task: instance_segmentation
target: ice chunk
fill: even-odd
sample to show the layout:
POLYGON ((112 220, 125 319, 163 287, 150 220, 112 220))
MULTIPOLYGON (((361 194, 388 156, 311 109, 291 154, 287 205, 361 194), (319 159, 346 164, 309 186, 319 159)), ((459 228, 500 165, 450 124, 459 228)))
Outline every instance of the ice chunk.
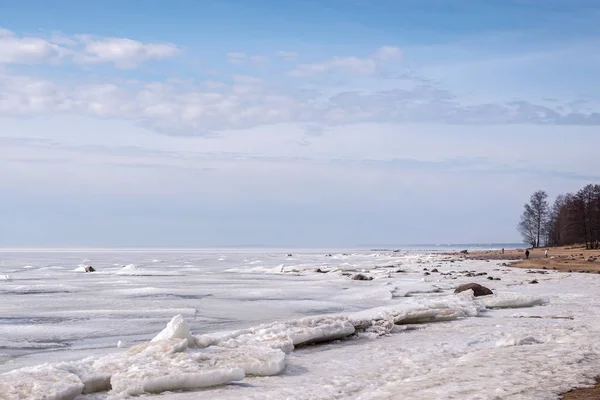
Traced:
POLYGON ((110 379, 113 391, 128 395, 136 395, 146 393, 158 393, 175 390, 190 390, 219 385, 235 381, 243 380, 245 376, 244 370, 240 368, 226 369, 204 370, 189 358, 179 357, 184 354, 179 354, 168 360, 163 359, 147 364, 139 365, 124 372, 118 372, 110 379))
POLYGON ((202 335, 196 336, 197 346, 204 347, 215 345, 231 348, 246 345, 259 345, 263 344, 273 348, 279 349, 287 353, 291 352, 295 346, 311 342, 316 343, 347 337, 355 332, 354 326, 344 316, 328 317, 310 317, 294 320, 265 324, 239 331, 235 331, 225 335, 202 335))
POLYGON ((174 317, 167 325, 167 327, 152 339, 152 343, 153 342, 165 339, 179 338, 188 340, 188 345, 192 347, 196 347, 196 342, 194 337, 191 334, 186 322, 181 314, 174 317))
POLYGON ((8 275, 0 275, 0 280, 10 280, 10 276, 8 275))
POLYGON ((7 400, 71 400, 81 394, 84 386, 78 376, 70 372, 55 367, 49 364, 44 364, 34 367, 11 371, 0 375, 0 399, 7 400))
POLYGON ((147 392, 152 393, 158 393, 171 390, 188 390, 223 384, 243 379, 245 375, 243 368, 216 368, 200 364, 193 359, 190 354, 182 352, 187 348, 188 338, 170 338, 146 343, 133 347, 127 351, 125 361, 129 365, 121 366, 111 378, 111 384, 113 391, 131 395, 147 392))
POLYGON ((111 390, 110 380, 112 376, 112 372, 109 367, 102 370, 96 360, 92 358, 90 358, 76 362, 70 362, 60 363, 56 365, 59 368, 77 375, 80 380, 83 384, 82 394, 87 394, 111 390))
POLYGON ((479 297, 478 300, 482 302, 487 308, 517 308, 532 307, 538 305, 543 305, 549 303, 548 297, 517 293, 508 293, 499 293, 489 296, 479 297))
POLYGON ((241 346, 237 348, 226 348, 213 346, 197 353, 192 353, 191 357, 202 364, 217 368, 228 368, 239 367, 243 369, 247 375, 262 376, 266 376, 275 375, 283 371, 286 365, 286 354, 281 350, 263 346, 241 346))
POLYGON ((474 300, 472 291, 467 291, 454 296, 426 299, 415 298, 393 307, 380 307, 350 314, 349 317, 355 326, 365 328, 371 325, 376 321, 389 321, 395 324, 412 324, 453 320, 461 318, 477 316, 479 312, 486 308, 482 304, 474 300))

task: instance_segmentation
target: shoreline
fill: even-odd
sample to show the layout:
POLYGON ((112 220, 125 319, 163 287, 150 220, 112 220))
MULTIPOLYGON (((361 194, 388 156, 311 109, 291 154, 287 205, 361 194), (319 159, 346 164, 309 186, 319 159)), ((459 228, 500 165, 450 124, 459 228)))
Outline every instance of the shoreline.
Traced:
POLYGON ((458 252, 448 254, 460 257, 466 260, 499 261, 509 261, 506 266, 517 268, 555 270, 563 272, 596 273, 600 273, 600 249, 586 250, 584 246, 565 246, 561 247, 542 247, 533 249, 529 249, 530 253, 529 259, 525 259, 525 249, 509 250, 505 250, 503 254, 501 250, 480 250, 470 251, 466 254, 458 252), (548 250, 548 257, 545 257, 545 250, 548 250))
POLYGON ((597 377, 594 385, 592 386, 576 388, 569 391, 560 395, 560 400, 593 400, 600 399, 600 377, 597 377))
MULTIPOLYGON (((470 251, 466 254, 458 252, 450 254, 467 260, 498 261, 509 261, 506 266, 515 268, 528 269, 554 270, 559 272, 582 273, 600 273, 600 249, 588 250, 583 246, 564 246, 560 247, 545 247, 530 249, 530 259, 525 258, 525 249, 505 250, 503 254, 501 250, 482 250, 470 251), (544 255, 548 249, 548 258, 544 255)), ((559 395, 560 400, 591 400, 600 399, 600 374, 593 385, 578 387, 559 395)))

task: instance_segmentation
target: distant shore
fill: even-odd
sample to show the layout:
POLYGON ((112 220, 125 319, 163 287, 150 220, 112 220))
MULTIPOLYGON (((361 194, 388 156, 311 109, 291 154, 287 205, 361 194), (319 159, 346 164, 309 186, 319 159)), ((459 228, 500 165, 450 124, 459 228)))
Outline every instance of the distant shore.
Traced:
POLYGON ((482 250, 470 251, 466 254, 460 253, 451 253, 455 256, 459 256, 465 259, 476 260, 505 260, 510 261, 509 266, 518 268, 555 270, 567 272, 573 272, 600 273, 600 250, 587 250, 582 246, 545 247, 529 249, 530 253, 529 260, 525 256, 525 248, 514 250, 505 250, 504 253, 500 250, 482 250), (545 256, 545 250, 548 250, 548 257, 545 256))

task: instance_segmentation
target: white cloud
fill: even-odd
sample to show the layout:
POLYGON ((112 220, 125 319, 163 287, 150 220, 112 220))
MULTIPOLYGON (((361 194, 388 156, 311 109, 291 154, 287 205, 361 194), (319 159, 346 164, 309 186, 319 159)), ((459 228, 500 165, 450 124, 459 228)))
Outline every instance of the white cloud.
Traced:
POLYGON ((268 62, 269 58, 265 56, 257 55, 249 55, 245 53, 241 52, 227 52, 228 61, 233 64, 243 64, 247 63, 262 64, 268 62))
POLYGON ((294 60, 298 57, 298 53, 294 52, 286 51, 278 51, 277 53, 276 51, 276 56, 280 57, 287 60, 294 60))
POLYGON ((150 83, 138 82, 116 83, 110 81, 68 85, 30 77, 0 74, 0 115, 37 115, 47 113, 59 113, 134 121, 156 131, 171 135, 201 135, 234 129, 241 129, 280 123, 296 123, 315 127, 343 125, 366 122, 398 124, 416 123, 469 124, 488 124, 600 125, 600 112, 592 110, 563 104, 544 105, 523 101, 516 102, 468 104, 447 91, 419 83, 401 88, 392 86, 387 90, 368 92, 337 92, 326 94, 315 92, 308 93, 269 86, 259 79, 251 76, 234 76, 231 83, 216 84, 212 82, 196 84, 175 81, 150 83))
POLYGON ((44 39, 35 37, 21 37, 16 35, 12 32, 4 29, 0 29, 0 64, 5 63, 26 64, 49 63, 56 63, 71 52, 68 49, 44 39))
POLYGON ((256 77, 244 75, 234 75, 232 78, 233 81, 238 83, 255 85, 264 83, 264 80, 256 77))
POLYGON ((376 59, 385 61, 390 60, 397 60, 401 58, 401 52, 399 48, 391 46, 382 46, 374 52, 373 57, 376 59))
POLYGON ((19 36, 7 29, 0 29, 0 64, 45 64, 58 63, 69 59, 79 64, 99 63, 110 63, 119 68, 133 68, 146 61, 153 60, 158 60, 174 56, 181 51, 178 47, 169 43, 147 43, 125 38, 94 38, 88 35, 78 35, 71 37, 54 33, 47 38, 34 36, 19 36))
POLYGON ((120 68, 133 68, 146 61, 151 60, 159 60, 171 57, 176 55, 181 51, 178 47, 169 43, 164 44, 158 43, 143 43, 139 41, 123 38, 116 38, 112 37, 106 38, 92 39, 88 37, 81 37, 83 45, 82 49, 74 58, 75 62, 82 63, 111 63, 120 68))
POLYGON ((299 77, 308 76, 322 73, 335 72, 342 72, 360 75, 374 75, 382 64, 400 57, 400 49, 389 46, 383 46, 375 51, 370 57, 363 58, 352 56, 342 57, 336 56, 319 63, 300 64, 294 69, 288 72, 288 75, 299 77))

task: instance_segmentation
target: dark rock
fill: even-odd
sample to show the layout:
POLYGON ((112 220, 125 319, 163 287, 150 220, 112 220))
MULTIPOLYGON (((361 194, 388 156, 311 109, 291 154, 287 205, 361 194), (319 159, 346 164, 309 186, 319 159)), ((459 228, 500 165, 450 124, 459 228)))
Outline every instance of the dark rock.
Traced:
POLYGON ((428 271, 428 269, 427 268, 423 268, 423 271, 428 271))
POLYGON ((433 273, 437 273, 440 271, 436 268, 435 268, 430 271, 433 273))
POLYGON ((325 257, 332 257, 332 254, 326 254, 325 257))
POLYGON ((432 275, 428 272, 424 272, 424 275, 427 276, 432 275))
POLYGON ((287 254, 287 257, 291 257, 294 255, 291 254, 287 254))
POLYGON ((460 293, 469 290, 473 290, 475 296, 477 297, 481 296, 492 295, 493 293, 490 289, 479 284, 475 283, 470 283, 468 284, 463 284, 456 288, 454 293, 460 293))
POLYGON ((528 283, 533 284, 538 284, 538 281, 534 279, 535 280, 533 280, 528 283))
POLYGON ((86 266, 85 268, 85 272, 95 272, 96 270, 91 266, 86 266))
POLYGON ((459 252, 462 254, 468 254, 468 250, 463 250, 459 252))
POLYGON ((368 277, 362 274, 357 274, 351 277, 352 280, 367 280, 369 281, 374 279, 372 277, 368 277))
POLYGON ((495 279, 491 276, 488 276, 487 279, 489 280, 493 280, 495 279))
POLYGON ((319 268, 318 268, 314 270, 314 272, 319 273, 327 273, 327 271, 324 271, 319 268))
POLYGON ((495 278, 494 279, 494 280, 499 281, 502 279, 498 277, 497 277, 495 278))

